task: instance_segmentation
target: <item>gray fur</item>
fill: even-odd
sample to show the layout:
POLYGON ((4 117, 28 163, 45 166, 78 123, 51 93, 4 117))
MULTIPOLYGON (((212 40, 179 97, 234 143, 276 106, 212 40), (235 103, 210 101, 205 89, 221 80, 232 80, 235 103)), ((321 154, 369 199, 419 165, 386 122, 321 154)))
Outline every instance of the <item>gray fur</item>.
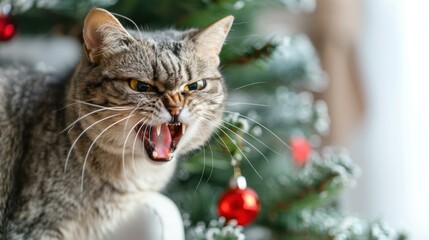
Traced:
POLYGON ((174 171, 178 156, 202 146, 220 122, 226 96, 224 84, 218 68, 218 57, 201 50, 194 40, 199 30, 177 31, 170 30, 147 33, 129 32, 132 41, 123 41, 119 51, 106 52, 97 64, 90 63, 85 52, 70 81, 62 80, 54 76, 37 73, 22 67, 0 68, 0 239, 101 239, 106 232, 113 229, 121 219, 126 219, 139 204, 139 194, 148 191, 159 191, 167 184, 174 171), (207 88, 184 95, 187 113, 179 120, 188 123, 188 130, 177 147, 175 159, 164 164, 154 164, 148 157, 133 128, 140 121, 152 126, 169 121, 170 116, 162 102, 167 92, 178 92, 182 85, 207 78, 207 88), (141 93, 133 91, 128 85, 127 78, 135 78, 156 85, 161 93, 141 93), (112 108, 104 110, 97 106, 112 108))

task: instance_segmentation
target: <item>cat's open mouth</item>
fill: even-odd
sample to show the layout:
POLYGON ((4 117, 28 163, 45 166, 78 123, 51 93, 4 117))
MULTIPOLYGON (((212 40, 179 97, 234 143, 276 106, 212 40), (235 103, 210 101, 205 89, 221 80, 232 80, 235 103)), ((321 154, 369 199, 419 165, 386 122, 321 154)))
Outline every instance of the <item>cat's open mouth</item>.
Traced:
POLYGON ((186 130, 186 125, 182 123, 164 123, 157 126, 151 126, 140 124, 135 127, 135 131, 136 131, 140 139, 144 144, 144 146, 150 158, 155 161, 159 162, 165 162, 170 160, 174 157, 174 152, 179 142, 186 130))

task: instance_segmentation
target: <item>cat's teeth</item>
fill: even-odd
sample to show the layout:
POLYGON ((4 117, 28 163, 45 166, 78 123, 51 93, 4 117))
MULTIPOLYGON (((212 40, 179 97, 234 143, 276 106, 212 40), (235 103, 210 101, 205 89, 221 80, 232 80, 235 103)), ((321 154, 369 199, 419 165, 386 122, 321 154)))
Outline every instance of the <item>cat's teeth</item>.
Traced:
POLYGON ((186 128, 186 124, 182 123, 182 135, 185 134, 186 128))
POLYGON ((157 125, 159 126, 156 126, 156 132, 158 136, 160 135, 161 131, 161 125, 157 125))
POLYGON ((157 158, 159 154, 155 151, 153 151, 152 154, 153 157, 156 158, 157 158))

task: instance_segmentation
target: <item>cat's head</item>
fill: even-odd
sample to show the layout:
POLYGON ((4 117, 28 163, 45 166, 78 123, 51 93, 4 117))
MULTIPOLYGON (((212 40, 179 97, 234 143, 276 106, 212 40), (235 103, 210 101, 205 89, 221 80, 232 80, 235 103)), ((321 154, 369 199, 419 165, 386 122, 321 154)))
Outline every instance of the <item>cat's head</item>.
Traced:
POLYGON ((176 155, 185 153, 202 145, 211 135, 221 121, 226 96, 225 87, 219 68, 219 59, 218 55, 233 22, 233 16, 226 17, 201 30, 197 29, 182 31, 171 30, 152 32, 127 31, 112 14, 102 9, 93 9, 87 16, 84 23, 83 36, 86 55, 83 59, 72 81, 72 91, 68 97, 78 101, 80 107, 75 109, 82 118, 79 122, 91 140, 104 149, 113 153, 136 157, 148 157, 154 161, 169 161, 176 155))

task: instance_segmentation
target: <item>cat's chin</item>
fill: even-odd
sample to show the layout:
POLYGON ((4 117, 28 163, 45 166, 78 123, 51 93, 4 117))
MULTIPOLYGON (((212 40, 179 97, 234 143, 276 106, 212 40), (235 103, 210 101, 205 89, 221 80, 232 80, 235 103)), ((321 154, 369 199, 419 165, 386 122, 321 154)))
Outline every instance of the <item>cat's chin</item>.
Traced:
POLYGON ((135 130, 140 140, 143 144, 150 159, 156 162, 167 162, 171 161, 174 157, 174 152, 179 142, 184 134, 186 130, 186 124, 178 122, 176 123, 165 123, 155 126, 140 124, 135 127, 135 130))

